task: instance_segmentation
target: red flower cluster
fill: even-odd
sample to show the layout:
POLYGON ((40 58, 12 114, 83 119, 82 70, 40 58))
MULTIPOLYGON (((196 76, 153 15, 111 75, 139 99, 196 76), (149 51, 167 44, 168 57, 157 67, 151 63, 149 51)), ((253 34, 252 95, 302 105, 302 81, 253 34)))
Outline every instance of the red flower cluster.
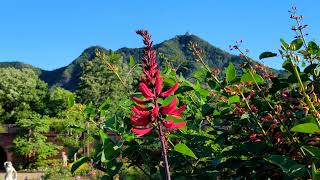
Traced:
POLYGON ((135 32, 143 37, 144 49, 144 57, 142 58, 143 66, 143 70, 144 76, 142 77, 142 81, 139 85, 139 89, 142 94, 144 98, 142 99, 138 98, 134 96, 132 98, 137 104, 132 107, 131 121, 135 126, 131 129, 136 135, 141 136, 146 135, 152 131, 152 124, 157 121, 159 121, 167 128, 180 128, 186 125, 186 122, 174 123, 173 120, 166 121, 163 119, 167 116, 171 116, 179 118, 181 113, 183 112, 186 107, 184 104, 181 108, 177 108, 177 99, 178 98, 174 97, 171 103, 165 106, 159 105, 158 100, 160 98, 165 98, 171 96, 178 88, 178 83, 177 83, 166 91, 163 91, 162 87, 163 79, 160 74, 160 70, 156 61, 156 52, 153 48, 153 42, 151 41, 151 37, 147 31, 143 30, 139 30, 135 32))

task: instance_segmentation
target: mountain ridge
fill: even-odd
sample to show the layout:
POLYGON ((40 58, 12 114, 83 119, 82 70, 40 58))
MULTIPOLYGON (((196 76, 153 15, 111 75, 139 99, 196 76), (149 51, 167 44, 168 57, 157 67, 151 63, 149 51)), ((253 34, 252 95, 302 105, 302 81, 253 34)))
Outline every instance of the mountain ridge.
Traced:
MULTIPOLYGON (((221 69, 223 71, 227 67, 230 62, 234 63, 236 67, 240 68, 240 64, 244 62, 244 60, 238 56, 234 55, 222 50, 219 48, 212 45, 208 42, 195 35, 187 34, 183 35, 178 35, 153 46, 155 50, 157 50, 158 54, 157 58, 160 63, 164 60, 163 57, 170 59, 175 59, 180 62, 184 63, 183 68, 178 70, 188 77, 197 66, 191 51, 187 48, 190 42, 196 43, 204 52, 204 59, 209 66, 221 69)), ((96 50, 108 52, 109 50, 100 46, 92 46, 87 48, 74 60, 66 66, 55 69, 50 71, 41 69, 25 63, 19 62, 0 62, 0 68, 9 67, 18 68, 32 68, 38 73, 40 78, 47 83, 50 87, 55 86, 59 86, 71 91, 76 91, 80 81, 79 79, 82 73, 81 64, 87 61, 93 60, 96 56, 96 50)), ((124 47, 115 51, 123 56, 124 60, 129 61, 129 57, 132 56, 137 63, 140 60, 143 54, 143 48, 128 48, 124 47)))

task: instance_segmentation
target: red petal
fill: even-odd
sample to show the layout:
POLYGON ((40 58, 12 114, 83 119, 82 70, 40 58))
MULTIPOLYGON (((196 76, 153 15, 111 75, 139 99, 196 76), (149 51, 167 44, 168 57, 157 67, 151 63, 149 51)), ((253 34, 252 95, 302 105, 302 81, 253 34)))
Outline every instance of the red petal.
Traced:
POLYGON ((187 105, 183 105, 183 106, 178 109, 177 109, 167 115, 171 115, 176 117, 180 117, 180 114, 185 110, 186 106, 187 105))
POLYGON ((177 99, 175 96, 172 101, 171 101, 169 105, 161 107, 161 108, 160 112, 164 115, 168 114, 175 110, 175 108, 177 104, 177 99))
POLYGON ((172 123, 174 124, 170 127, 173 128, 181 128, 185 126, 186 126, 186 122, 180 122, 178 123, 172 123))
POLYGON ((147 134, 151 132, 153 128, 152 127, 148 128, 144 128, 142 129, 133 127, 132 129, 131 127, 131 131, 133 132, 138 136, 142 136, 147 134))
POLYGON ((139 89, 144 97, 148 99, 154 96, 152 92, 147 86, 145 83, 140 83, 139 85, 139 89))
POLYGON ((131 116, 131 120, 130 118, 131 123, 135 125, 136 126, 147 126, 149 123, 149 118, 143 117, 139 117, 132 115, 131 116))
POLYGON ((172 120, 168 120, 170 121, 162 121, 162 123, 165 127, 169 129, 176 128, 181 128, 185 126, 186 124, 186 122, 173 123, 175 122, 172 120))
POLYGON ((134 107, 133 105, 132 110, 136 115, 145 117, 150 115, 150 112, 148 111, 143 111, 139 110, 135 105, 134 107))
POLYGON ((137 105, 134 106, 139 110, 144 111, 148 111, 149 110, 148 107, 144 107, 137 105))
POLYGON ((130 97, 136 102, 140 104, 146 104, 148 101, 143 100, 134 96, 130 97))
POLYGON ((152 110, 152 117, 154 117, 154 118, 158 117, 159 112, 159 108, 157 104, 152 110))
POLYGON ((172 95, 178 88, 179 84, 177 82, 176 84, 166 91, 160 94, 162 95, 159 96, 163 97, 167 97, 172 95))
POLYGON ((162 90, 162 86, 163 80, 161 76, 160 75, 160 71, 158 70, 156 74, 156 82, 155 80, 156 94, 159 95, 160 94, 162 90))
POLYGON ((152 78, 149 71, 143 70, 145 71, 143 71, 147 79, 151 82, 152 80, 152 78))
POLYGON ((173 120, 168 120, 170 121, 162 121, 162 124, 167 128, 171 128, 173 124, 173 120))

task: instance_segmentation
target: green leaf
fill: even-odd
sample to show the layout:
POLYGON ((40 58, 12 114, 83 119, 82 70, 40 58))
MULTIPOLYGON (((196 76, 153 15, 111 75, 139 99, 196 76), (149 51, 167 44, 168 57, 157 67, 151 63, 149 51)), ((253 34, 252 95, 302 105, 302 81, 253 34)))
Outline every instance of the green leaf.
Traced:
POLYGON ((77 161, 72 164, 71 171, 72 174, 83 164, 90 161, 90 158, 88 157, 83 157, 77 160, 77 161))
POLYGON ((100 137, 103 143, 104 142, 106 141, 104 140, 108 138, 108 135, 102 130, 104 129, 100 129, 99 131, 100 137))
POLYGON ((211 115, 214 111, 214 108, 209 104, 204 104, 202 107, 201 111, 203 116, 211 115))
POLYGON ((318 159, 319 161, 320 157, 320 148, 312 146, 310 146, 304 145, 306 146, 302 146, 303 151, 312 158, 318 159))
POLYGON ((308 43, 307 50, 309 53, 314 55, 318 53, 319 52, 319 48, 317 44, 313 41, 311 41, 308 43))
POLYGON ((130 55, 129 59, 129 63, 130 67, 133 67, 135 64, 133 56, 130 55))
POLYGON ((269 52, 262 52, 264 53, 260 54, 259 58, 260 60, 266 58, 274 57, 277 56, 277 53, 269 52))
POLYGON ((179 87, 175 93, 176 94, 181 94, 181 93, 190 91, 194 90, 193 87, 192 87, 188 85, 181 85, 183 86, 179 86, 179 87))
POLYGON ((296 39, 292 41, 289 46, 289 49, 293 51, 297 51, 298 50, 302 47, 303 43, 302 39, 296 39))
POLYGON ((161 102, 162 107, 163 106, 166 106, 170 104, 175 96, 170 96, 168 97, 161 102))
MULTIPOLYGON (((287 60, 283 62, 282 67, 288 71, 292 73, 294 72, 293 68, 289 60, 287 60)), ((297 65, 298 72, 300 72, 300 69, 297 65)))
POLYGON ((320 178, 320 168, 316 168, 318 167, 314 164, 316 163, 312 163, 312 179, 315 180, 319 180, 320 178))
POLYGON ((307 171, 304 165, 299 164, 295 161, 290 159, 289 157, 282 155, 270 155, 265 158, 263 158, 267 161, 280 167, 284 173, 285 173, 289 176, 294 177, 301 177, 305 175, 307 171))
POLYGON ((111 101, 110 98, 108 98, 99 106, 100 114, 101 116, 105 116, 106 115, 106 111, 109 109, 111 101))
POLYGON ((235 95, 228 98, 228 104, 232 104, 236 103, 241 102, 241 100, 239 96, 237 95, 235 95))
POLYGON ((75 96, 74 95, 70 95, 69 97, 68 95, 68 108, 70 108, 74 106, 75 102, 75 96))
POLYGON ((245 83, 249 82, 247 81, 255 82, 256 79, 257 84, 262 84, 264 83, 264 79, 259 75, 257 74, 253 74, 253 77, 250 73, 246 73, 241 76, 241 81, 243 81, 245 83))
POLYGON ((310 123, 302 123, 304 124, 299 124, 295 126, 292 129, 291 127, 291 131, 296 132, 306 133, 310 134, 314 134, 315 132, 320 130, 318 126, 316 125, 318 124, 310 123))
POLYGON ((226 70, 226 78, 227 82, 232 82, 236 77, 236 70, 233 64, 234 63, 229 63, 229 65, 226 70))
POLYGON ((280 41, 285 51, 286 50, 287 50, 289 46, 281 37, 280 41))
POLYGON ((184 144, 182 143, 180 143, 174 146, 174 150, 180 153, 194 158, 197 159, 197 158, 190 148, 184 144))

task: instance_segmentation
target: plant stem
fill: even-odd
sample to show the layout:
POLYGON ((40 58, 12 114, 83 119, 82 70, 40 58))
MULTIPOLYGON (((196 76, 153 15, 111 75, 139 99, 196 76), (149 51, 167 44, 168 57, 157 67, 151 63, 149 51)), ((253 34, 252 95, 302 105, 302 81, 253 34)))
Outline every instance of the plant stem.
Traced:
POLYGON ((166 180, 171 180, 170 174, 169 163, 168 165, 167 151, 166 146, 167 148, 166 141, 162 128, 161 124, 159 119, 157 119, 157 123, 159 136, 160 137, 161 145, 162 154, 164 162, 164 166, 166 175, 166 180))
POLYGON ((318 114, 316 109, 313 104, 309 96, 306 92, 306 90, 302 81, 299 74, 297 67, 294 63, 292 59, 290 57, 289 59, 290 63, 294 71, 294 74, 298 81, 298 83, 299 87, 302 92, 305 99, 306 104, 307 104, 310 109, 311 113, 316 119, 317 124, 320 129, 320 119, 319 114, 318 114))

